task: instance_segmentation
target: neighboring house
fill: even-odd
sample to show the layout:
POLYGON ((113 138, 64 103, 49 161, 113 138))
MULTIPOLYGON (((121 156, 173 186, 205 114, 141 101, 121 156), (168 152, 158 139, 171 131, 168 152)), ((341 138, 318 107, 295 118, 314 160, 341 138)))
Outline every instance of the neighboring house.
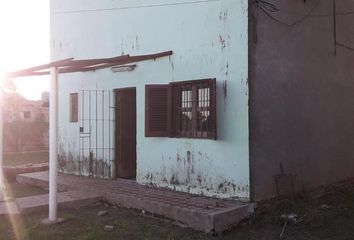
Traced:
MULTIPOLYGON (((354 47, 349 30, 351 15, 339 15, 335 26, 333 2, 309 0, 305 1, 192 0, 104 0, 100 1, 86 0, 51 0, 51 57, 53 61, 73 57, 77 59, 110 57, 124 54, 137 55, 173 50, 172 56, 127 66, 88 72, 59 75, 59 158, 61 172, 103 178, 133 178, 142 184, 209 196, 250 200, 262 200, 276 196, 282 183, 282 175, 292 177, 287 187, 295 190, 308 189, 354 177, 354 151, 352 147, 354 104, 352 79, 354 71, 351 65, 354 55, 349 46, 343 49, 343 43, 354 47), (334 56, 334 36, 338 38, 336 54, 334 56)), ((354 3, 344 2, 338 5, 337 11, 354 10, 354 3)))
POLYGON ((49 111, 48 107, 48 103, 47 99, 40 100, 36 101, 32 100, 28 100, 21 95, 17 93, 5 93, 4 98, 5 105, 3 110, 4 118, 4 122, 27 121, 27 122, 38 121, 48 122, 49 111))
POLYGON ((3 114, 4 118, 4 143, 6 152, 38 151, 48 151, 48 115, 49 111, 48 107, 49 105, 47 99, 35 101, 26 99, 21 95, 17 93, 5 93, 4 96, 3 114))

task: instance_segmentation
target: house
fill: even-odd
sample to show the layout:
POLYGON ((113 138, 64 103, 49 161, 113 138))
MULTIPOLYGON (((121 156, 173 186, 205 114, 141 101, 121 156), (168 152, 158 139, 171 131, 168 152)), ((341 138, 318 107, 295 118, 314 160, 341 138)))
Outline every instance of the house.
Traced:
POLYGON ((48 116, 49 112, 48 107, 48 101, 45 99, 38 100, 36 101, 27 99, 21 95, 15 92, 9 92, 4 95, 4 100, 6 103, 4 106, 4 122, 25 121, 30 122, 39 120, 44 122, 48 122, 48 116))
POLYGON ((77 59, 108 57, 127 54, 132 55, 152 54, 172 50, 171 56, 126 66, 126 69, 106 69, 90 72, 60 75, 59 86, 59 169, 66 173, 103 178, 135 178, 139 183, 159 187, 165 187, 190 193, 225 198, 233 197, 249 199, 248 102, 248 59, 247 1, 241 1, 90 1, 90 4, 79 1, 54 1, 51 5, 51 57, 53 61, 73 57, 77 59))
POLYGON ((49 138, 48 137, 48 123, 49 107, 47 99, 38 100, 36 101, 27 99, 21 95, 15 92, 6 92, 3 97, 5 103, 3 108, 4 124, 4 148, 5 152, 41 151, 48 151, 49 146, 48 145, 49 138))
POLYGON ((282 176, 289 177, 291 184, 286 184, 285 191, 297 191, 334 183, 354 176, 353 145, 353 71, 351 65, 354 56, 349 29, 352 14, 343 14, 354 7, 354 3, 308 0, 265 1, 229 0, 148 0, 144 1, 130 0, 75 1, 51 0, 51 57, 53 61, 72 57, 76 59, 101 58, 116 56, 154 54, 171 50, 171 55, 147 61, 116 66, 106 69, 59 75, 59 167, 62 172, 99 178, 131 178, 142 184, 215 197, 257 201, 271 198, 281 194, 282 176))

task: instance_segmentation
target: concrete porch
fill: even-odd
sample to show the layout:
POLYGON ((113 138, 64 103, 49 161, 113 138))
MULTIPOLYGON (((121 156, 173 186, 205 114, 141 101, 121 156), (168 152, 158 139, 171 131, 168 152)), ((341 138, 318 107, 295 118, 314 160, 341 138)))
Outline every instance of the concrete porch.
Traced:
MULTIPOLYGON (((84 191, 89 191, 97 194, 107 201, 128 208, 143 210, 149 213, 165 217, 172 220, 176 223, 185 225, 194 229, 206 232, 222 232, 237 224, 242 220, 248 217, 253 211, 254 205, 249 203, 227 200, 222 200, 192 195, 184 193, 163 189, 152 188, 138 184, 134 181, 121 179, 111 180, 94 179, 69 175, 59 174, 58 179, 58 188, 62 191, 73 191, 77 190, 84 191)), ((17 176, 17 182, 48 188, 48 171, 43 172, 21 174, 17 176)))

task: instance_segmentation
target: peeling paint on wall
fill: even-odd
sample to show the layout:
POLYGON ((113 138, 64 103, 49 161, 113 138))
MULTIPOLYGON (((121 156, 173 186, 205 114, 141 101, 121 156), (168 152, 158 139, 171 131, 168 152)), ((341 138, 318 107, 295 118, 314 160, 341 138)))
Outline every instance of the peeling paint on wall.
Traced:
POLYGON ((71 174, 81 176, 85 176, 97 178, 112 179, 112 166, 105 160, 93 158, 93 153, 88 157, 82 157, 80 158, 73 153, 74 152, 69 152, 63 149, 62 145, 60 143, 59 150, 59 171, 63 173, 71 174))
POLYGON ((199 152, 195 153, 187 150, 185 154, 178 153, 174 156, 169 156, 161 155, 162 163, 166 161, 172 161, 176 163, 167 172, 165 166, 160 170, 162 171, 148 172, 143 176, 137 176, 144 184, 155 187, 166 187, 174 190, 187 192, 193 194, 198 194, 216 197, 229 198, 235 198, 235 196, 244 194, 249 192, 249 184, 239 183, 223 175, 221 171, 216 177, 212 169, 208 169, 208 162, 212 162, 216 160, 210 158, 207 153, 199 152))

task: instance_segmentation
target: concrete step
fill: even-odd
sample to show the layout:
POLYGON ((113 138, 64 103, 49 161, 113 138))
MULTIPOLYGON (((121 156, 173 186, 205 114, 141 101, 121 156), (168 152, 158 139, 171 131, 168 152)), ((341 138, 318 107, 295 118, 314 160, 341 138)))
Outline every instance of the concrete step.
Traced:
MULTIPOLYGON (((39 187, 44 189, 48 189, 49 187, 49 178, 48 171, 44 171, 42 172, 37 172, 18 174, 16 177, 16 181, 21 184, 26 184, 39 187)), ((58 186, 57 186, 59 191, 63 192, 68 190, 67 185, 59 183, 58 181, 58 186)))
POLYGON ((177 202, 170 202, 163 199, 158 200, 145 198, 143 199, 137 196, 130 194, 122 194, 110 192, 106 192, 104 195, 104 199, 109 202, 128 208, 143 210, 151 214, 165 217, 174 221, 180 225, 185 225, 194 229, 206 232, 208 233, 213 231, 218 232, 222 232, 234 226, 247 217, 253 212, 253 205, 248 203, 226 204, 221 207, 215 208, 210 205, 206 205, 205 209, 191 207, 192 204, 180 204, 177 202))
POLYGON ((243 220, 249 218, 254 211, 256 206, 254 203, 249 203, 247 204, 240 204, 239 206, 235 206, 230 208, 210 213, 208 217, 212 219, 211 221, 213 225, 213 231, 220 233, 236 225, 242 221, 243 220))
POLYGON ((8 179, 16 179, 16 177, 18 174, 27 173, 38 172, 47 171, 49 168, 48 163, 42 163, 38 164, 29 164, 21 166, 4 166, 2 167, 5 175, 7 178, 8 179))
MULTIPOLYGON (((61 192, 57 194, 58 200, 58 208, 73 208, 85 206, 89 205, 102 199, 100 195, 94 192, 72 191, 66 192, 61 192)), ((49 197, 48 193, 43 195, 32 196, 21 198, 17 198, 16 203, 20 212, 24 214, 30 213, 35 211, 44 210, 48 210, 49 201, 49 197)))

